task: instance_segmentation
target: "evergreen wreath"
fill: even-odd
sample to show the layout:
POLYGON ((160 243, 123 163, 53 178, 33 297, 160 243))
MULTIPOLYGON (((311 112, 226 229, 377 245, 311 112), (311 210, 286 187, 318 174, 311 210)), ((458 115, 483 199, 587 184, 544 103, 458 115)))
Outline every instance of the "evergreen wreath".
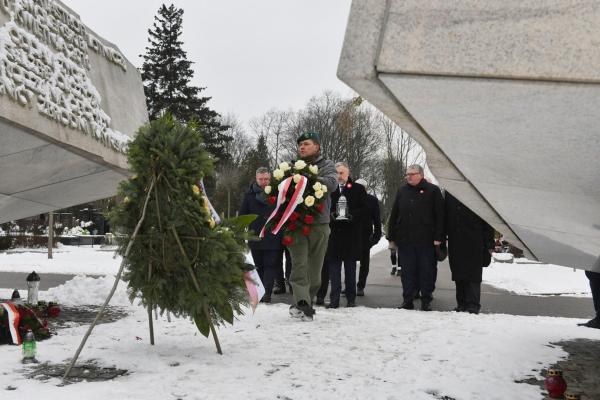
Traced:
POLYGON ((122 200, 111 213, 111 224, 122 237, 117 252, 123 256, 148 199, 146 213, 128 256, 124 258, 125 270, 123 278, 127 283, 131 301, 140 296, 143 305, 151 308, 156 306, 177 316, 192 318, 200 332, 207 337, 212 330, 217 350, 221 353, 214 325, 233 324, 234 314, 242 314, 241 306, 248 303, 244 280, 246 227, 257 216, 243 216, 216 224, 208 206, 208 200, 199 185, 200 179, 213 174, 213 160, 202 144, 200 127, 193 123, 184 126, 168 114, 141 128, 129 146, 127 155, 130 167, 135 174, 119 185, 119 195, 122 200))

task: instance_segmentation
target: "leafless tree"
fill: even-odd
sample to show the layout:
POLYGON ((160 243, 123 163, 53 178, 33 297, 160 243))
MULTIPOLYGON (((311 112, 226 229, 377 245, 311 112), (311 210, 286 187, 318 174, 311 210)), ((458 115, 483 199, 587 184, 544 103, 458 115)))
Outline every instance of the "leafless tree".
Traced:
POLYGON ((235 114, 226 114, 221 120, 222 125, 228 126, 228 129, 224 133, 234 139, 226 143, 226 151, 230 156, 232 165, 239 167, 243 162, 248 152, 252 147, 252 140, 246 132, 243 125, 235 114))
POLYGON ((284 148, 284 137, 290 130, 293 123, 294 115, 293 111, 284 111, 275 109, 271 109, 261 116, 251 119, 249 124, 252 131, 257 137, 261 135, 265 137, 269 152, 269 162, 271 167, 276 166, 280 162, 287 159, 287 155, 284 148))

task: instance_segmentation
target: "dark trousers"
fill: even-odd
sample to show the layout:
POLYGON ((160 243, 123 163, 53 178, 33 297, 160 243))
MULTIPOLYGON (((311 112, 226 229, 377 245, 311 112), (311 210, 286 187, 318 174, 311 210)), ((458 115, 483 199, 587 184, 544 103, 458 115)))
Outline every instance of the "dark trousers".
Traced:
POLYGON ((404 302, 412 302, 417 291, 421 291, 421 300, 426 303, 431 302, 437 276, 437 265, 433 243, 430 245, 420 245, 398 244, 398 264, 402 266, 402 273, 401 278, 403 289, 403 296, 404 302))
POLYGON ((480 303, 481 283, 479 282, 463 281, 455 280, 456 290, 456 297, 458 308, 468 311, 479 312, 481 307, 480 303))
POLYGON ((340 260, 329 260, 329 279, 331 283, 330 304, 335 305, 339 305, 341 290, 341 274, 342 264, 344 265, 346 297, 348 303, 354 303, 356 296, 356 260, 348 260, 344 261, 340 260))
POLYGON ((265 295, 271 296, 273 287, 277 274, 277 269, 280 268, 280 250, 251 250, 252 257, 260 277, 265 288, 265 295))
POLYGON ((370 248, 367 244, 366 249, 362 249, 360 261, 359 277, 357 285, 358 288, 363 289, 366 287, 367 275, 368 277, 370 262, 370 248))
POLYGON ((589 281, 592 294, 594 307, 596 312, 596 316, 600 318, 600 273, 596 272, 588 271, 584 271, 589 281))
POLYGON ((329 285, 329 260, 325 259, 321 272, 321 285, 316 295, 317 299, 325 299, 325 297, 327 293, 329 285))

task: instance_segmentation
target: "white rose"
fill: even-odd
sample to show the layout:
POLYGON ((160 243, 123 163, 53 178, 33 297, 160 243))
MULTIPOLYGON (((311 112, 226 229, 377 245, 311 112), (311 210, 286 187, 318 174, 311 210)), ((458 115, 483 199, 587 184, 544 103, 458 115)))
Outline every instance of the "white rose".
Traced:
POLYGON ((295 174, 293 177, 294 184, 295 182, 296 184, 300 181, 301 177, 301 175, 299 174, 295 174))
POLYGON ((279 180, 283 178, 284 174, 284 172, 280 169, 276 169, 273 171, 273 175, 275 179, 279 180))
POLYGON ((308 195, 304 201, 304 204, 308 207, 310 207, 314 205, 315 199, 314 197, 309 195, 309 197, 308 195))
POLYGON ((322 198, 324 194, 323 191, 319 190, 318 190, 316 191, 315 192, 315 196, 317 199, 321 199, 322 198))
POLYGON ((309 168, 309 170, 312 174, 317 175, 318 173, 318 167, 315 165, 310 165, 309 168))
POLYGON ((267 194, 270 194, 272 190, 271 186, 267 186, 264 188, 264 192, 267 194))
POLYGON ((286 162, 283 162, 279 164, 279 169, 280 169, 285 172, 291 169, 290 165, 286 162))
POLYGON ((304 199, 300 196, 299 196, 296 202, 298 205, 303 203, 304 201, 304 199))
POLYGON ((298 160, 294 165, 294 169, 299 170, 301 170, 305 168, 307 164, 302 160, 298 160))
POLYGON ((322 185, 321 190, 324 192, 322 193, 327 193, 328 190, 326 185, 322 185))
POLYGON ((321 191, 321 188, 322 186, 320 182, 318 182, 313 185, 313 189, 316 191, 321 191))

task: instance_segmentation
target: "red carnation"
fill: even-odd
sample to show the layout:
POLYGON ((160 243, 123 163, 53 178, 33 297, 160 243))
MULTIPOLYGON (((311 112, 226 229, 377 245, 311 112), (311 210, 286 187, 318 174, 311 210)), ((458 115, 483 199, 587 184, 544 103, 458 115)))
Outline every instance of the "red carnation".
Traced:
POLYGON ((274 196, 270 196, 268 199, 269 204, 271 205, 275 205, 277 202, 277 198, 274 196))
POLYGON ((295 222, 290 222, 287 228, 289 231, 293 231, 297 229, 297 224, 296 226, 295 222))
POLYGON ((290 222, 293 222, 297 220, 300 216, 300 214, 299 213, 294 211, 290 216, 289 219, 290 222))
POLYGON ((309 226, 304 226, 302 230, 302 234, 305 236, 308 236, 310 234, 311 230, 309 226))
POLYGON ((293 239, 291 236, 285 235, 282 240, 282 244, 285 246, 288 246, 292 244, 293 243, 293 239))
POLYGON ((309 225, 313 223, 314 221, 314 217, 311 215, 306 215, 304 218, 304 222, 309 225))

